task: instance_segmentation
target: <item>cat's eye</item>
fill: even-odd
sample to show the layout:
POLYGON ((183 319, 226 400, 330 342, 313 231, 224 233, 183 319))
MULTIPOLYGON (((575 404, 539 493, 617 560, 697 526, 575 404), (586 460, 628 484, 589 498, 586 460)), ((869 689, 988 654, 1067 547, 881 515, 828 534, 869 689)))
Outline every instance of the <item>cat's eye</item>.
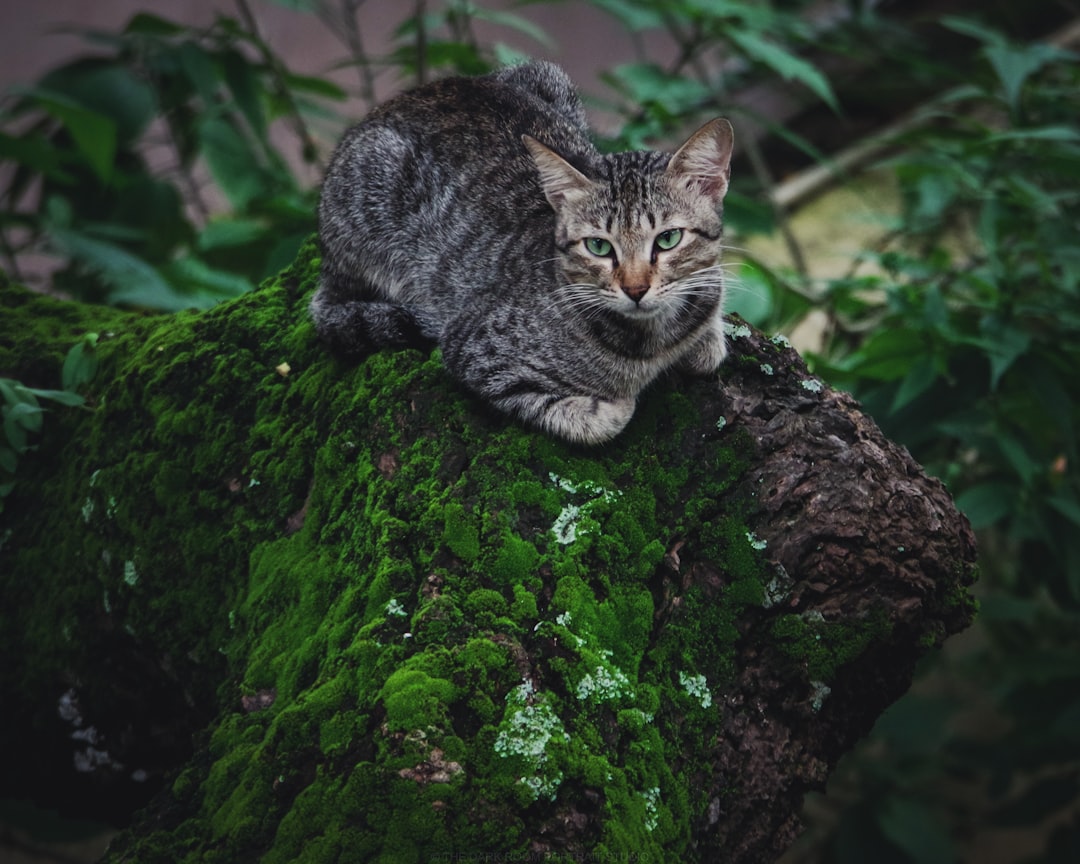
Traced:
POLYGON ((584 242, 587 250, 592 254, 599 257, 606 257, 612 254, 613 248, 611 242, 603 238, 594 237, 586 238, 584 242))
POLYGON ((671 229, 658 234, 655 240, 655 246, 662 251, 670 250, 679 244, 682 238, 683 233, 681 229, 671 229))

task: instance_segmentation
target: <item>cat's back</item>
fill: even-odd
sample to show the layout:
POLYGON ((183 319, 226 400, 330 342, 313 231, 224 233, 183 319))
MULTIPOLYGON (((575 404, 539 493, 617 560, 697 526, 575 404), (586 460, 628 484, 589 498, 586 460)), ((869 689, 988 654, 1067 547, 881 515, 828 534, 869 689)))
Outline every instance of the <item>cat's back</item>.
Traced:
POLYGON ((530 134, 586 168, 599 158, 588 137, 584 111, 569 77, 556 65, 537 61, 482 76, 446 78, 404 93, 388 101, 347 132, 332 157, 324 180, 319 212, 320 233, 324 254, 324 283, 338 296, 376 286, 378 296, 404 303, 431 289, 458 292, 465 282, 493 282, 508 274, 471 272, 461 252, 483 249, 485 260, 504 266, 511 261, 504 253, 523 245, 550 244, 552 215, 539 187, 536 168, 521 138, 530 134))
POLYGON ((532 62, 480 76, 445 78, 401 94, 373 111, 356 130, 362 132, 364 127, 380 126, 425 136, 463 135, 467 138, 513 142, 515 152, 520 152, 520 135, 543 132, 554 147, 564 146, 572 152, 583 147, 591 149, 587 141, 586 116, 572 83, 559 66, 545 62, 532 62))

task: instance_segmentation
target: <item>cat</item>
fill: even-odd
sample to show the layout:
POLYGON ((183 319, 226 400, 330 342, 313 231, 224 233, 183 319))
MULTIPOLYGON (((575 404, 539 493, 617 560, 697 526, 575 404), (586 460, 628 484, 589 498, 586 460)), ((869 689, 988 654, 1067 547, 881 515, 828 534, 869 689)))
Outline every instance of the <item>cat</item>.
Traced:
POLYGON ((718 118, 701 127, 674 155, 649 151, 601 155, 590 141, 584 110, 570 78, 554 63, 531 62, 477 77, 448 77, 392 98, 345 134, 327 166, 319 204, 320 280, 310 308, 319 335, 334 353, 356 357, 382 347, 437 343, 448 372, 489 404, 551 435, 582 444, 597 444, 615 437, 630 421, 638 394, 664 370, 674 367, 701 375, 713 373, 726 356, 722 312, 725 286, 721 269, 722 202, 728 186, 733 135, 729 121, 718 118))

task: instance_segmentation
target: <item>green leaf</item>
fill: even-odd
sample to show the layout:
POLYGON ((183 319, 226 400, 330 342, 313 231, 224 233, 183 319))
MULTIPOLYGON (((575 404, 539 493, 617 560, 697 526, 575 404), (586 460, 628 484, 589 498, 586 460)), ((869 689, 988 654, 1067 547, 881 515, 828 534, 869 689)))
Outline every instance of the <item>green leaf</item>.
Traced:
POLYGON ((742 49, 746 56, 763 64, 774 70, 785 80, 793 80, 801 83, 812 91, 836 112, 840 112, 838 101, 827 79, 816 67, 777 44, 766 40, 756 33, 748 30, 731 29, 727 34, 729 39, 742 49))
POLYGON ((156 96, 150 85, 134 70, 109 59, 80 59, 50 72, 42 78, 40 87, 47 92, 59 94, 88 110, 109 118, 115 125, 118 148, 133 145, 159 112, 156 96))
POLYGON ((338 85, 329 80, 313 76, 308 76, 291 73, 285 73, 284 80, 289 89, 296 92, 303 92, 335 101, 343 101, 348 98, 347 92, 338 85))
POLYGON ((1041 470, 1040 465, 1032 459, 1021 440, 999 429, 993 439, 1006 461, 1020 479, 1026 483, 1036 476, 1041 470))
MULTIPOLYGON (((86 333, 83 338, 70 349, 66 356, 62 369, 62 385, 65 391, 70 391, 67 395, 74 395, 79 388, 92 380, 97 371, 98 365, 98 357, 96 351, 98 333, 86 333)), ((82 398, 76 396, 80 403, 82 398)))
MULTIPOLYGON (((9 447, 4 445, 0 445, 0 468, 10 474, 13 474, 16 470, 18 462, 18 456, 15 451, 9 447)), ((0 495, 5 494, 0 491, 0 495)))
POLYGON ((117 127, 111 118, 76 103, 65 96, 38 90, 33 93, 43 110, 60 120, 68 130, 92 169, 102 181, 107 183, 112 178, 117 146, 117 127))
POLYGON ((1001 378, 1012 365, 1029 350, 1033 336, 1011 323, 1004 321, 996 316, 989 316, 981 323, 983 338, 978 342, 987 355, 991 368, 990 389, 996 391, 1001 378))
POLYGON ((242 211, 263 191, 263 175, 246 138, 226 119, 208 116, 201 119, 198 124, 198 132, 204 155, 212 175, 235 209, 242 211))
POLYGON ((159 16, 150 13, 140 12, 133 16, 125 27, 123 32, 129 34, 153 36, 173 36, 186 31, 184 27, 159 16))
POLYGON ((210 220, 197 238, 197 249, 204 251, 242 246, 265 239, 271 230, 263 221, 249 219, 234 219, 223 217, 210 220))
POLYGON ((71 176, 62 170, 60 153, 54 144, 46 137, 32 132, 22 136, 14 137, 0 131, 0 160, 9 161, 32 171, 62 180, 71 176))
POLYGON ((554 42, 545 30, 533 22, 515 13, 493 9, 486 9, 475 5, 471 10, 473 18, 507 28, 523 34, 539 44, 550 50, 555 50, 556 46, 554 42))
POLYGON ((895 413, 926 392, 935 382, 939 376, 939 368, 933 357, 924 356, 915 360, 904 377, 894 397, 889 413, 895 413))
POLYGON ((1062 775, 1036 780, 1017 798, 994 814, 993 821, 995 825, 1012 826, 1035 826, 1040 824, 1051 814, 1061 811, 1075 803, 1080 779, 1080 773, 1074 768, 1062 775))
POLYGON ((630 100, 638 104, 652 104, 663 107, 667 113, 673 116, 696 110, 711 99, 712 93, 707 87, 696 80, 670 74, 653 63, 634 63, 617 66, 608 77, 630 100))
POLYGON ((187 306, 153 266, 115 244, 93 238, 77 230, 53 227, 49 234, 50 241, 58 250, 100 277, 110 288, 109 300, 113 303, 128 303, 142 307, 173 311, 187 306))
POLYGON ((169 263, 166 273, 173 283, 183 287, 184 291, 192 291, 201 296, 197 302, 189 302, 188 305, 205 306, 216 300, 235 297, 254 289, 254 285, 244 276, 224 270, 214 269, 196 258, 184 257, 169 263))
POLYGON ((9 423, 16 424, 26 430, 35 432, 41 429, 44 410, 36 403, 21 402, 14 405, 5 407, 5 424, 9 423))
POLYGON ((973 528, 978 529, 990 527, 1013 513, 1019 496, 1018 490, 1012 485, 1000 482, 986 482, 970 487, 955 498, 956 507, 967 516, 973 528))
POLYGON ((761 326, 771 314, 774 307, 772 283, 767 274, 758 266, 749 262, 741 262, 737 276, 729 288, 726 310, 739 315, 754 326, 761 326))
POLYGON ((612 16, 631 32, 639 32, 645 30, 663 28, 665 23, 664 17, 658 6, 626 0, 588 0, 591 4, 603 10, 612 16))
POLYGON ((254 69, 244 56, 237 51, 228 51, 224 57, 224 67, 225 81, 236 103, 252 131, 262 141, 268 144, 265 140, 267 135, 267 123, 261 99, 261 87, 259 78, 254 69))
POLYGON ((1048 497, 1047 503, 1076 526, 1080 527, 1080 503, 1071 494, 1065 493, 1061 493, 1048 497))
POLYGON ((843 364, 846 369, 867 378, 883 381, 892 381, 903 378, 908 374, 914 358, 924 356, 927 352, 927 346, 923 336, 910 329, 880 330, 867 341, 860 351, 843 364))
POLYGON ((887 838, 897 847, 905 852, 914 863, 921 864, 953 864, 955 859, 950 838, 928 806, 921 802, 906 798, 890 797, 876 813, 879 826, 887 838))
POLYGON ((1014 114, 1018 111, 1021 93, 1027 79, 1033 74, 1049 63, 1059 58, 1059 53, 1049 46, 1038 44, 1020 46, 1004 43, 986 46, 984 53, 994 69, 1004 89, 1007 103, 1014 114))
POLYGON ((1080 130, 1069 126, 1048 126, 1028 129, 1015 129, 990 135, 985 139, 987 144, 992 144, 1011 141, 1037 141, 1060 142, 1080 142, 1080 130))
POLYGON ((196 42, 189 40, 183 42, 176 51, 181 67, 203 102, 205 110, 211 110, 216 104, 216 98, 219 88, 219 80, 216 67, 210 55, 196 42))

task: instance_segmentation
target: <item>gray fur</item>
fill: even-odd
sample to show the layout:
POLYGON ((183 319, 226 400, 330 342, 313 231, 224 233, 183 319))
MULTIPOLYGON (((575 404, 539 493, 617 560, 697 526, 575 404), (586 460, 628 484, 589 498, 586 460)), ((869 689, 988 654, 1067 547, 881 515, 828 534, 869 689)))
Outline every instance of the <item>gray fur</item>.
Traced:
POLYGON ((590 142, 580 101, 565 72, 550 63, 531 63, 475 78, 449 78, 402 95, 376 110, 344 136, 327 170, 319 213, 322 254, 321 282, 310 307, 320 336, 337 352, 357 357, 380 347, 438 342, 448 371, 490 404, 556 436, 587 444, 611 439, 630 421, 638 392, 672 365, 701 374, 712 373, 725 357, 721 312, 724 290, 720 267, 722 199, 727 187, 732 130, 725 120, 711 121, 673 155, 645 152, 601 156, 590 142), (584 245, 588 237, 609 241, 611 254, 599 257, 584 245), (671 229, 681 229, 681 240, 668 251, 657 244, 672 239, 671 229))

